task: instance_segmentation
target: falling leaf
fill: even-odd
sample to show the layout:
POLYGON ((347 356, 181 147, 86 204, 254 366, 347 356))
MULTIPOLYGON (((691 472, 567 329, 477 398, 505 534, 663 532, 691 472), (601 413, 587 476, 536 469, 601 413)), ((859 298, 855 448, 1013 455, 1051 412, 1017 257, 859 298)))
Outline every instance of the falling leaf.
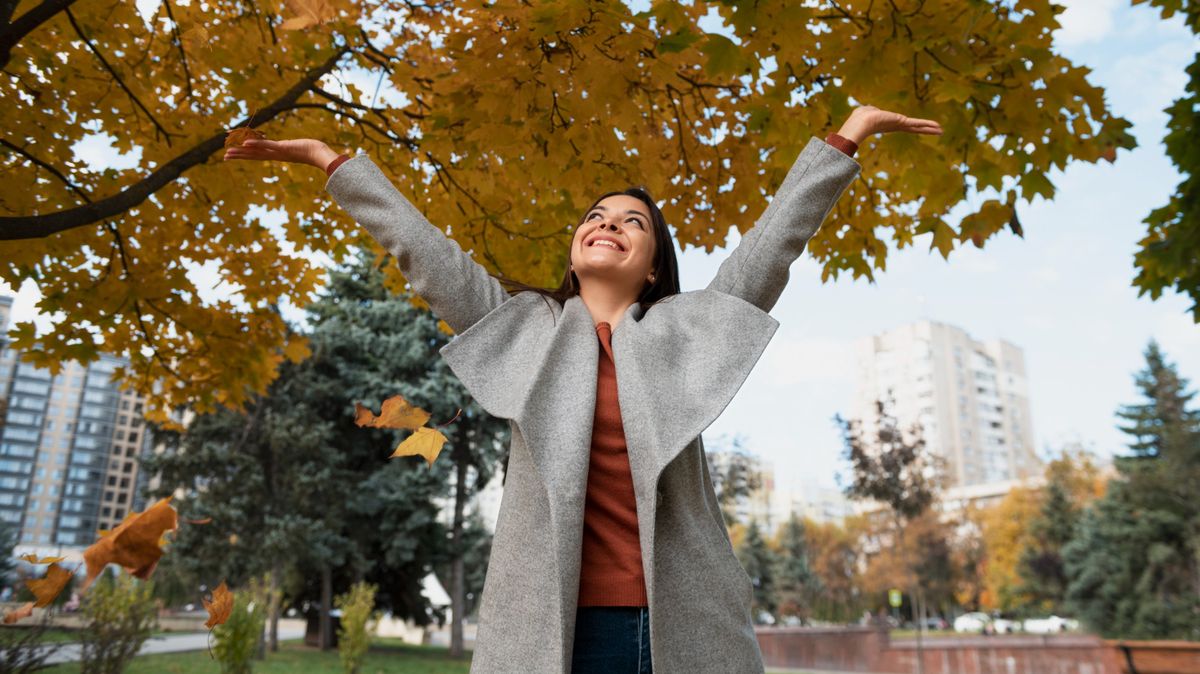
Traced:
POLYGON ((231 545, 235 545, 237 544, 239 539, 238 535, 235 533, 230 535, 228 540, 231 545))
POLYGON ((48 568, 45 576, 40 579, 29 579, 25 581, 27 586, 36 598, 35 606, 40 607, 49 606, 61 592, 71 578, 73 573, 53 562, 48 568))
POLYGON ((426 427, 421 427, 398 445, 394 452, 389 458, 404 456, 421 456, 426 459, 430 467, 441 451, 447 439, 440 431, 426 427))
POLYGON ((187 519, 186 521, 191 524, 207 524, 212 522, 212 516, 194 520, 192 519, 187 519))
POLYGON ((19 557, 23 560, 35 564, 44 564, 64 561, 65 557, 62 556, 58 557, 48 557, 39 559, 35 554, 30 553, 19 557))
POLYGON ((32 611, 34 606, 34 602, 29 602, 16 609, 14 609, 5 613, 3 621, 4 624, 12 624, 24 618, 32 615, 32 611))
POLYGON ((265 133, 250 127, 239 127, 228 132, 223 146, 226 148, 242 145, 247 139, 266 139, 265 133))
POLYGON ((411 405, 402 395, 396 395, 382 402, 380 416, 375 416, 373 412, 359 403, 355 403, 356 412, 355 423, 359 426, 369 426, 379 428, 396 428, 414 430, 424 425, 430 419, 430 414, 422 409, 411 405))
POLYGON ((298 15, 282 22, 278 27, 282 30, 296 30, 305 28, 334 19, 338 15, 327 0, 285 0, 285 3, 291 11, 298 15))
POLYGON ((224 580, 213 590, 211 602, 208 598, 202 598, 203 605, 209 613, 209 618, 205 625, 210 629, 219 624, 223 624, 230 616, 233 604, 233 595, 229 591, 224 580))
POLYGON ((170 503, 172 497, 168 496, 141 513, 132 513, 115 529, 88 547, 83 554, 87 567, 87 577, 80 591, 86 590, 109 563, 116 563, 139 579, 146 580, 153 572, 162 554, 161 544, 164 532, 177 528, 177 513, 170 503))

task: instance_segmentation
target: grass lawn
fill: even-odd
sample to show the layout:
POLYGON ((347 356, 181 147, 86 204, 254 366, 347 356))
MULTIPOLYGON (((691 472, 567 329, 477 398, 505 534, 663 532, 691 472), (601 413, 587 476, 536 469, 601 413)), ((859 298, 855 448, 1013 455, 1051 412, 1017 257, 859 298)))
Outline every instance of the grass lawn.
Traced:
MULTIPOLYGON (((461 660, 450 659, 447 648, 430 646, 415 646, 398 639, 381 639, 374 640, 360 674, 468 674, 470 665, 470 652, 461 660)), ((323 652, 315 648, 304 646, 301 640, 282 642, 279 653, 269 654, 266 661, 253 661, 254 672, 264 674, 341 674, 343 670, 336 650, 323 652)), ((219 664, 205 651, 143 656, 136 658, 126 670, 126 674, 220 674, 219 664)), ((81 671, 78 662, 56 666, 42 671, 48 674, 77 674, 81 671)))
MULTIPOLYGON (((80 641, 79 630, 53 628, 46 631, 41 639, 40 643, 70 643, 80 641)), ((153 636, 157 636, 181 634, 189 633, 191 632, 169 631, 159 631, 153 632, 153 636)))

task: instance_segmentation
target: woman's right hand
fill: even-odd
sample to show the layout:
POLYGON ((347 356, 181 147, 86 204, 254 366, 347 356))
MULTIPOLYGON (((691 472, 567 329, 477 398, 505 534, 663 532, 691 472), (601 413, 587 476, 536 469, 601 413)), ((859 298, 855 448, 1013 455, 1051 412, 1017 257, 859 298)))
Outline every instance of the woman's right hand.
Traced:
POLYGON ((338 154, 321 141, 312 139, 275 140, 250 138, 246 140, 240 145, 227 148, 222 160, 238 159, 282 161, 312 165, 323 170, 338 154))

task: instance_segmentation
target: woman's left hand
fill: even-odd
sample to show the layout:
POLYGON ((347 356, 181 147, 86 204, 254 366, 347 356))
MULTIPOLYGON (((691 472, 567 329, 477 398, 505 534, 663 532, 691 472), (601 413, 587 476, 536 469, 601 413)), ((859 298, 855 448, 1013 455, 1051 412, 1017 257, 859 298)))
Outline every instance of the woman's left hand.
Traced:
POLYGON ((898 113, 888 111, 869 105, 864 105, 855 109, 839 131, 838 134, 860 145, 867 137, 877 133, 904 132, 931 135, 939 135, 943 133, 942 127, 934 120, 914 118, 898 113))

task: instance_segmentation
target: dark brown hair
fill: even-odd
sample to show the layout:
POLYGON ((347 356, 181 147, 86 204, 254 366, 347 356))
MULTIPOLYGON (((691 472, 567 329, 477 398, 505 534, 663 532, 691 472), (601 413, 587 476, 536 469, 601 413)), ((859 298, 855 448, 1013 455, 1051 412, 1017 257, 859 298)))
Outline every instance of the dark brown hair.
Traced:
MULTIPOLYGON (((638 301, 643 312, 661 300, 680 293, 678 266, 671 234, 661 211, 644 187, 634 186, 621 191, 606 192, 596 199, 583 214, 572 233, 572 239, 589 214, 601 200, 616 195, 634 196, 648 207, 656 245, 655 259, 653 264, 655 279, 639 296, 638 301)), ((559 286, 553 289, 529 285, 498 274, 488 274, 500 282, 510 294, 525 291, 537 292, 545 298, 552 298, 563 306, 567 300, 579 294, 579 288, 575 274, 570 268, 568 254, 568 265, 559 286)))

